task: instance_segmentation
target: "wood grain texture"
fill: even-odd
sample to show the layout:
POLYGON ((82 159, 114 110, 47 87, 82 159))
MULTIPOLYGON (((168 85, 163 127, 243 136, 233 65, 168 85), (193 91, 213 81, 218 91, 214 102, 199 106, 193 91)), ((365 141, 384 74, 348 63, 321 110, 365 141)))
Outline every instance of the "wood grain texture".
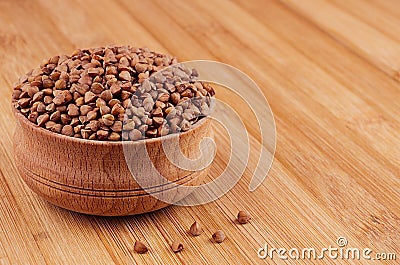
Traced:
MULTIPOLYGON (((397 264, 400 257, 400 100, 399 71, 400 67, 399 6, 398 1, 357 0, 349 2, 316 0, 234 1, 62 1, 0 1, 0 96, 0 154, 0 264, 271 264, 316 264, 307 260, 260 260, 256 251, 267 242, 272 247, 313 247, 319 249, 333 245, 339 236, 346 237, 351 247, 370 248, 377 252, 397 252, 397 261, 375 261, 370 264, 397 264), (12 137, 16 122, 10 106, 12 85, 21 75, 39 64, 43 58, 62 53, 71 53, 75 48, 100 46, 109 44, 131 44, 177 55, 180 60, 209 59, 227 63, 242 70, 257 82, 268 100, 275 115, 278 139, 274 163, 266 180, 255 192, 249 192, 248 187, 260 147, 257 129, 249 129, 251 146, 250 161, 243 177, 235 187, 223 197, 209 204, 193 207, 172 207, 139 216, 111 218, 89 216, 68 211, 49 204, 30 191, 18 175, 12 151, 12 137), (248 225, 239 225, 234 221, 237 211, 247 209, 254 217, 248 225), (193 238, 186 233, 194 220, 201 221, 205 230, 202 236, 193 238), (217 245, 208 240, 216 229, 223 229, 228 237, 224 243, 217 245), (134 240, 141 240, 151 248, 148 254, 140 255, 133 252, 134 240), (181 239, 185 245, 185 250, 177 254, 170 252, 169 244, 175 239, 181 239)), ((225 169, 227 160, 231 154, 226 132, 215 124, 214 130, 218 151, 207 178, 212 179, 225 169)), ((320 264, 368 264, 365 260, 355 261, 323 259, 320 264)), ((234 100, 229 93, 217 92, 217 97, 234 100)))
POLYGON ((119 216, 139 214, 157 210, 179 201, 194 191, 193 186, 197 186, 204 181, 209 169, 208 165, 214 154, 214 149, 212 145, 201 147, 200 142, 206 137, 212 137, 211 124, 211 118, 200 119, 191 130, 179 134, 133 142, 129 141, 116 142, 102 141, 93 141, 65 136, 51 132, 32 123, 20 113, 15 111, 17 122, 14 137, 14 146, 15 160, 19 173, 30 188, 48 201, 58 206, 81 213, 105 216, 119 216), (186 156, 187 160, 181 158, 186 156))

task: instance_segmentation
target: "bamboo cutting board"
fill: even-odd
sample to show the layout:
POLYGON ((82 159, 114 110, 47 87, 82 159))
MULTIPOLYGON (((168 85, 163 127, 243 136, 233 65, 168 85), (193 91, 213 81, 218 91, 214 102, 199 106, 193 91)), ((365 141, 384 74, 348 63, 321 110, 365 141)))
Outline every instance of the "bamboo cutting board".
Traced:
MULTIPOLYGON (((288 264, 398 264, 400 259, 400 51, 400 3, 394 0, 380 1, 376 0, 330 1, 316 0, 234 1, 60 1, 0 1, 0 112, 0 153, 0 264, 288 264), (109 44, 130 44, 172 54, 181 60, 206 59, 227 63, 244 71, 260 86, 274 113, 277 131, 277 147, 272 167, 264 183, 252 193, 248 188, 260 146, 257 130, 248 127, 251 144, 250 162, 240 182, 223 197, 209 204, 193 207, 173 206, 153 213, 129 217, 101 218, 74 213, 49 204, 28 189, 17 173, 12 151, 12 136, 15 125, 10 104, 12 85, 22 74, 39 65, 42 59, 61 53, 70 54, 75 48, 94 47, 109 44), (270 248, 323 248, 336 245, 338 237, 345 237, 350 248, 371 248, 374 253, 397 253, 397 261, 336 260, 328 258, 321 260, 282 260, 277 257, 261 259, 257 256, 258 249, 267 243, 270 248), (194 220, 201 221, 205 231, 203 235, 193 238, 186 233, 194 220), (234 221, 237 211, 248 210, 253 217, 249 224, 239 225, 234 221), (132 250, 136 239, 145 242, 150 248, 149 254, 139 255, 132 250), (221 245, 210 242, 211 235, 218 229, 224 230, 228 238, 221 245), (185 249, 175 255, 168 246, 175 238, 183 241, 185 249)), ((218 150, 209 178, 223 171, 230 154, 230 146, 223 130, 216 126, 215 135, 218 150)))

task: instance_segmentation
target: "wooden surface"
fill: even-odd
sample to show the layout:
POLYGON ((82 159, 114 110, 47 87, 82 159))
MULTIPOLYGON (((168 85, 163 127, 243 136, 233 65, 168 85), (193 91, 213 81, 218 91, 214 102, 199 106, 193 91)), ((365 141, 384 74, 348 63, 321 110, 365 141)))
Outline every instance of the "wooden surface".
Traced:
MULTIPOLYGON (((262 260, 257 257, 257 250, 267 242, 270 247, 322 248, 335 245, 339 235, 347 238, 350 247, 370 248, 375 252, 397 252, 397 261, 375 261, 371 264, 398 264, 400 257, 400 121, 400 2, 393 0, 324 1, 320 0, 232 1, 53 1, 38 0, 34 1, 0 1, 0 101, 0 153, 0 264, 223 264, 285 264, 290 263, 313 264, 317 261, 268 259, 262 260), (12 136, 15 124, 10 105, 12 85, 21 75, 39 64, 43 58, 62 53, 71 53, 75 48, 100 46, 109 44, 127 44, 146 47, 178 56, 180 60, 209 59, 224 62, 241 69, 257 82, 262 89, 274 112, 277 128, 277 148, 273 165, 267 179, 255 192, 249 193, 248 186, 254 159, 240 182, 224 197, 206 205, 194 207, 173 207, 140 216, 117 218, 104 218, 82 215, 50 205, 27 188, 17 173, 12 151, 12 136), (247 209, 253 216, 251 223, 243 226, 234 223, 236 212, 247 209), (206 229, 202 236, 194 238, 187 235, 187 231, 194 220, 200 221, 206 229), (225 231, 228 240, 218 245, 208 240, 217 228, 225 231), (133 253, 134 240, 141 240, 150 246, 150 252, 144 255, 133 253), (185 249, 176 255, 168 246, 175 238, 184 241, 185 249)), ((229 144, 221 131, 215 134, 218 152, 209 177, 222 171, 229 153, 229 144)), ((368 264, 365 260, 355 261, 325 259, 318 264, 368 264)), ((257 153, 257 135, 252 135, 253 159, 257 153)))

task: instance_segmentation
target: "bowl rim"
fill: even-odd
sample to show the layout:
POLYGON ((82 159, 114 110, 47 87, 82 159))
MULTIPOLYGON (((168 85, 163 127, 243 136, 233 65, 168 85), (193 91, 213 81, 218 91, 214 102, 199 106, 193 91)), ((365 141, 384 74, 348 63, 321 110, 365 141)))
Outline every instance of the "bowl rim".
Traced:
POLYGON ((151 143, 158 142, 162 140, 168 140, 169 138, 185 136, 185 135, 190 134, 194 131, 204 126, 207 122, 211 120, 210 116, 206 116, 197 121, 192 128, 188 131, 170 134, 164 136, 152 138, 142 139, 134 141, 125 141, 121 140, 117 141, 103 140, 91 140, 63 135, 60 133, 53 132, 37 125, 32 122, 25 117, 19 110, 12 106, 13 111, 14 115, 18 121, 23 123, 27 126, 40 133, 50 135, 50 137, 55 137, 67 141, 85 144, 94 145, 104 146, 105 145, 110 146, 108 145, 120 146, 128 144, 129 145, 135 145, 151 143))

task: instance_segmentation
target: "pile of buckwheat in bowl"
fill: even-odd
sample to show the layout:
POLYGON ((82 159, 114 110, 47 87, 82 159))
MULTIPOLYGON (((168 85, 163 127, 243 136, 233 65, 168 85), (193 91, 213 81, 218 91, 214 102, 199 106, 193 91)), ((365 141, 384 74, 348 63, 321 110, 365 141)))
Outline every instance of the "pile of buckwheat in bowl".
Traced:
POLYGON ((14 86, 12 98, 13 106, 33 123, 50 131, 72 137, 94 140, 107 140, 111 141, 128 140, 135 140, 158 137, 191 129, 198 120, 210 114, 211 98, 215 93, 213 89, 209 84, 198 81, 198 72, 194 69, 189 69, 177 63, 177 59, 167 55, 153 52, 146 48, 135 48, 128 46, 119 46, 77 50, 70 56, 55 56, 43 62, 40 67, 29 72, 19 80, 18 84, 14 86))

